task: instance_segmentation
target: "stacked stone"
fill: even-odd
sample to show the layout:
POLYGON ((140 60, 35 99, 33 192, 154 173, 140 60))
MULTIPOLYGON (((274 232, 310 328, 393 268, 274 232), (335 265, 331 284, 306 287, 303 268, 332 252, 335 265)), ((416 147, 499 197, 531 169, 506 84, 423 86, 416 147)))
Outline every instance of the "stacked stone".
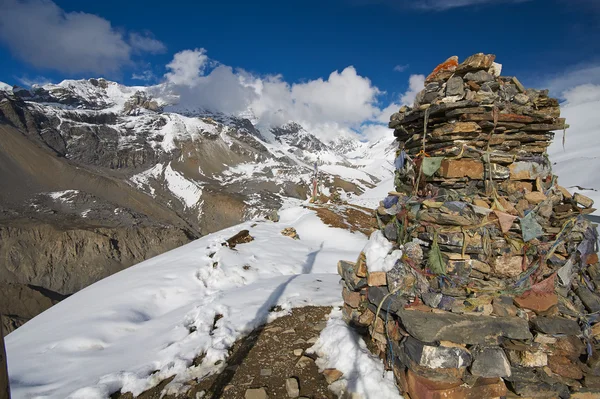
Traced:
POLYGON ((593 201, 580 194, 573 195, 558 185, 546 153, 555 131, 567 128, 556 99, 548 97, 548 92, 524 88, 517 78, 502 76, 494 55, 475 54, 459 64, 456 56, 443 63, 425 80, 425 89, 418 94, 413 108, 403 107, 390 120, 398 145, 395 178, 396 190, 382 201, 377 213, 380 230, 373 233, 356 263, 340 261, 337 268, 344 281, 344 315, 350 324, 366 329, 380 355, 394 373, 400 389, 412 398, 484 398, 508 396, 554 398, 600 398, 600 296, 600 266, 596 252, 598 232, 584 216, 592 212, 593 201))

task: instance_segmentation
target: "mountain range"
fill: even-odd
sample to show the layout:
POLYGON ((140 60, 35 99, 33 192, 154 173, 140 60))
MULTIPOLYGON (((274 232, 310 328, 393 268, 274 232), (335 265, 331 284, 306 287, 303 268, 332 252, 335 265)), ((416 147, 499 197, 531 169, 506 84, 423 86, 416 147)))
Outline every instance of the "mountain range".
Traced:
POLYGON ((329 141, 322 140, 294 120, 279 126, 264 126, 250 110, 240 115, 229 115, 202 109, 186 109, 177 103, 177 98, 165 85, 130 87, 101 79, 71 80, 24 89, 0 83, 0 243, 0 313, 4 314, 4 332, 8 333, 47 308, 96 281, 125 268, 212 232, 258 217, 270 217, 288 198, 307 199, 316 164, 318 169, 320 192, 326 202, 334 189, 345 199, 373 187, 391 172, 393 155, 392 136, 375 142, 361 141, 359 136, 339 136, 329 141))

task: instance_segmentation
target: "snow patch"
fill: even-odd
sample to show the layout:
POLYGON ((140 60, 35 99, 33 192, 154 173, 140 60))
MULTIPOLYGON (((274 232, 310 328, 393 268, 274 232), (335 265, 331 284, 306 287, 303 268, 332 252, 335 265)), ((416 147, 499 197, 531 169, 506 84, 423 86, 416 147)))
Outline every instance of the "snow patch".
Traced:
POLYGON ((0 81, 0 91, 3 91, 8 93, 12 95, 13 94, 13 90, 12 86, 9 85, 5 83, 0 81))
POLYGON ((371 234, 369 241, 363 250, 366 256, 366 259, 370 273, 380 271, 387 272, 391 270, 402 256, 402 250, 395 250, 390 253, 394 245, 388 240, 385 237, 381 231, 377 230, 371 234))
POLYGON ((357 333, 343 321, 341 309, 334 309, 331 313, 326 328, 322 331, 318 340, 315 345, 306 352, 315 353, 320 357, 315 361, 320 371, 329 368, 335 368, 343 373, 343 377, 329 386, 340 397, 344 391, 361 394, 364 399, 401 399, 402 397, 398 392, 392 371, 385 371, 384 365, 379 358, 370 353, 364 341, 357 333))
POLYGON ((60 191, 47 193, 48 196, 55 200, 59 200, 63 202, 70 202, 71 198, 70 197, 79 193, 79 191, 77 190, 63 190, 65 191, 60 191))
POLYGON ((170 162, 169 165, 165 168, 164 175, 168 189, 178 198, 183 202, 186 207, 191 208, 198 204, 202 195, 202 186, 198 183, 187 179, 180 173, 172 169, 170 162))
POLYGON ((153 167, 145 171, 140 173, 133 176, 129 179, 135 186, 143 191, 149 192, 152 197, 155 197, 155 191, 154 187, 152 187, 150 179, 152 178, 156 179, 162 175, 164 167, 160 162, 153 167))

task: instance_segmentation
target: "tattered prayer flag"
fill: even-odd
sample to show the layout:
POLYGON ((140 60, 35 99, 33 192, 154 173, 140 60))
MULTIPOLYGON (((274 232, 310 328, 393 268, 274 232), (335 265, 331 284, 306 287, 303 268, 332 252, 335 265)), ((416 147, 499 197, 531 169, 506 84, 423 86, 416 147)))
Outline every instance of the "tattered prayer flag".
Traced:
POLYGON ((441 166, 442 161, 445 157, 425 157, 427 158, 423 158, 422 169, 423 174, 427 176, 433 176, 433 175, 441 166))
POLYGON ((493 210, 494 214, 497 216, 501 229, 503 233, 507 233, 510 229, 514 221, 517 217, 497 210, 493 210))
POLYGON ((524 218, 520 218, 519 217, 522 231, 523 241, 526 242, 530 241, 543 235, 543 231, 542 227, 535 218, 535 212, 530 212, 524 218))

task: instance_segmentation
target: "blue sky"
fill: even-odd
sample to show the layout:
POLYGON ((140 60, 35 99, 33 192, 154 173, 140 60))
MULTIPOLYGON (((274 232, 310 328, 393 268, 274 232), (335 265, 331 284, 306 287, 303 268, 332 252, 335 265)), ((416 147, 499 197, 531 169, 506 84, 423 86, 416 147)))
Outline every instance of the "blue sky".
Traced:
POLYGON ((550 86, 555 95, 577 84, 600 83, 600 0, 363 0, 243 1, 223 0, 211 2, 163 1, 0 0, 0 81, 21 85, 25 82, 57 82, 63 79, 102 76, 127 84, 152 84, 162 82, 175 53, 202 48, 209 59, 203 67, 205 73, 218 64, 239 68, 256 77, 279 75, 286 83, 308 83, 353 65, 358 76, 368 79, 377 91, 373 97, 380 108, 395 102, 408 90, 410 75, 428 74, 436 65, 453 54, 462 59, 476 52, 496 53, 498 62, 504 65, 504 74, 516 75, 528 86, 550 86), (131 79, 133 75, 152 77, 147 81, 131 79))

